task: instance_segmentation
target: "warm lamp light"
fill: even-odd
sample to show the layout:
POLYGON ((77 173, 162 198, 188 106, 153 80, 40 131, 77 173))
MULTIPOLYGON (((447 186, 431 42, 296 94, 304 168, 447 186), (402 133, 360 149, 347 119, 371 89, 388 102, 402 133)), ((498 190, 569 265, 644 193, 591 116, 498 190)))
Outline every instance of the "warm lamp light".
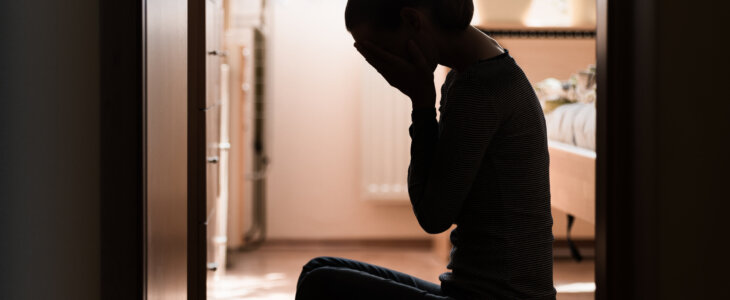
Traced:
POLYGON ((532 0, 529 8, 522 19, 524 25, 532 27, 565 27, 573 25, 573 12, 572 1, 566 0, 532 0))

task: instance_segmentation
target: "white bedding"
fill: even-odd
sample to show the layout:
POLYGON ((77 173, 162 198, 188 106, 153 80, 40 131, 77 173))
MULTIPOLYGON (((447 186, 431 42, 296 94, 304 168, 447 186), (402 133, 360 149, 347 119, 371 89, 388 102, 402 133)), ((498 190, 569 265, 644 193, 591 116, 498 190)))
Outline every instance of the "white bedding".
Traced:
POLYGON ((574 103, 561 105, 545 116, 547 128, 548 140, 555 141, 595 151, 596 123, 596 111, 594 103, 574 103))

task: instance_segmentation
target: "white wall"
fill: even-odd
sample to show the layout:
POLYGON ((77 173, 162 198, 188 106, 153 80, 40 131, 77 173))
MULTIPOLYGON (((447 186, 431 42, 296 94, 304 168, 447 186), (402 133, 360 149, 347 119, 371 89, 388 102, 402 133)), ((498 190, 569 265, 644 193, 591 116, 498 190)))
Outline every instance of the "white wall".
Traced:
POLYGON ((269 238, 274 239, 415 238, 427 236, 418 225, 410 205, 377 205, 360 199, 359 188, 359 77, 362 59, 352 46, 353 41, 344 24, 345 1, 298 0, 298 1, 272 1, 268 48, 268 152, 270 159, 267 193, 269 238))

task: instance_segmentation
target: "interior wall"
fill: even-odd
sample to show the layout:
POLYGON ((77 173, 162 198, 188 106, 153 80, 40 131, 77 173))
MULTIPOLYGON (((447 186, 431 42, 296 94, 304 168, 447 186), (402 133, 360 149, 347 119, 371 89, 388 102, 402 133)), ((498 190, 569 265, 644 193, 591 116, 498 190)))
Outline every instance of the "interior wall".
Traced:
POLYGON ((514 57, 517 62, 524 71, 531 83, 536 83, 550 77, 565 80, 569 79, 571 75, 588 68, 588 65, 596 65, 596 43, 595 39, 587 39, 527 38, 497 38, 498 42, 505 48, 510 51, 510 55, 514 57), (539 48, 539 52, 534 50, 539 48))
POLYGON ((94 0, 48 1, 0 1, 0 104, 0 253, 0 299, 100 299, 101 252, 100 245, 100 104, 99 2, 94 0))
POLYGON ((409 204, 384 206, 367 202, 360 197, 359 176, 359 95, 360 67, 363 59, 352 46, 353 41, 344 24, 344 10, 346 1, 308 1, 274 1, 270 3, 272 11, 269 25, 267 94, 269 128, 267 145, 270 161, 267 183, 267 202, 269 238, 316 239, 383 238, 419 238, 427 236, 419 226, 409 204))

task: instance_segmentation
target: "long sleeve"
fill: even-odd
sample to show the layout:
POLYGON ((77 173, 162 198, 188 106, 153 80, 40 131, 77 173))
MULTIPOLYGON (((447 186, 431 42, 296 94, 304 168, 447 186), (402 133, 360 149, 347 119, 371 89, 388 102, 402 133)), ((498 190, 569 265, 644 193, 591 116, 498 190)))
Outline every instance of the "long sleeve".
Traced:
POLYGON ((411 112, 412 123, 409 128, 411 140, 411 158, 408 170, 408 191, 414 212, 421 227, 428 233, 439 233, 448 229, 455 221, 469 192, 480 167, 486 150, 496 131, 499 124, 499 116, 495 99, 490 99, 477 83, 465 83, 459 87, 454 86, 448 96, 448 103, 440 118, 441 133, 437 122, 435 108, 417 109, 411 112))

